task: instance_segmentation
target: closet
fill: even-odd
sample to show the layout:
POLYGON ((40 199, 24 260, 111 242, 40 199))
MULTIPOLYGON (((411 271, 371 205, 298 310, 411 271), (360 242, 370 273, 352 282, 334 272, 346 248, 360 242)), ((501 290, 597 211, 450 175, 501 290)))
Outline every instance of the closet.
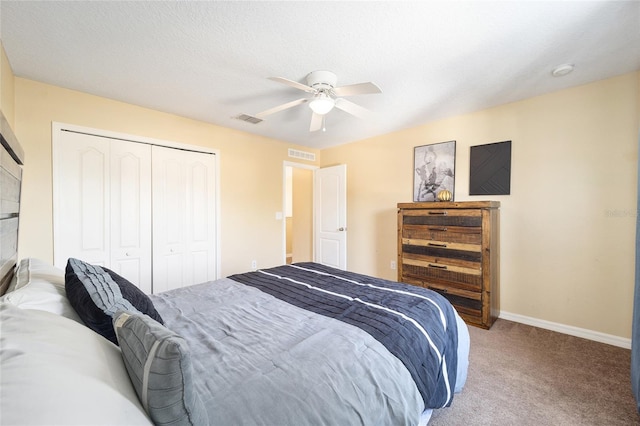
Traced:
POLYGON ((74 257, 109 268, 140 287, 146 293, 155 293, 211 280, 217 279, 216 228, 216 158, 215 154, 69 130, 63 127, 54 130, 53 158, 54 226, 54 265, 64 268, 69 257, 74 257))

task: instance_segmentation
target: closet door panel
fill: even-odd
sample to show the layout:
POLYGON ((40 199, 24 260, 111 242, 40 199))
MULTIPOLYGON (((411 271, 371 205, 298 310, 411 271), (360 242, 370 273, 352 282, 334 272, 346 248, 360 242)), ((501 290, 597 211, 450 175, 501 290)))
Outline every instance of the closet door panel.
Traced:
POLYGON ((147 292, 151 292, 151 149, 149 145, 63 130, 54 151, 54 262, 57 267, 65 268, 68 257, 75 257, 90 263, 110 268, 147 292))
MULTIPOLYGON (((170 253, 184 253, 184 223, 186 216, 186 179, 184 167, 179 158, 165 157, 158 171, 163 173, 153 182, 157 189, 156 193, 163 202, 161 209, 155 211, 163 220, 163 226, 165 226, 166 236, 166 243, 170 253)), ((172 155, 168 151, 167 154, 172 155)))
POLYGON ((109 158, 109 139, 62 131, 62 136, 55 151, 54 160, 54 265, 64 269, 69 257, 75 257, 98 265, 108 265, 110 246, 109 231, 110 202, 109 181, 110 177, 109 158))
POLYGON ((210 262, 210 250, 203 250, 201 251, 192 251, 191 253, 192 263, 191 268, 192 266, 193 283, 201 283, 209 281, 215 279, 215 276, 212 276, 209 270, 210 262))
POLYGON ((193 153, 189 153, 190 201, 190 229, 187 235, 188 250, 190 254, 190 267, 194 283, 204 282, 215 278, 214 246, 215 236, 214 220, 215 214, 214 206, 215 190, 215 165, 212 155, 193 153))
POLYGON ((153 146, 153 269, 155 293, 215 279, 215 157, 210 154, 200 153, 153 146))
POLYGON ((107 190, 108 184, 108 161, 104 152, 89 148, 79 153, 80 168, 79 196, 78 198, 80 213, 82 219, 79 223, 80 229, 81 250, 85 252, 96 251, 102 257, 108 248, 107 240, 108 220, 108 210, 109 198, 107 190))
POLYGON ((111 256, 110 263, 113 270, 139 287, 146 293, 151 293, 152 289, 151 224, 151 145, 113 140, 111 146, 111 256))
POLYGON ((184 191, 186 180, 181 160, 177 154, 179 151, 165 148, 153 147, 152 151, 153 231, 153 292, 157 293, 184 286, 185 281, 184 266, 184 219, 186 203, 186 195, 184 191))

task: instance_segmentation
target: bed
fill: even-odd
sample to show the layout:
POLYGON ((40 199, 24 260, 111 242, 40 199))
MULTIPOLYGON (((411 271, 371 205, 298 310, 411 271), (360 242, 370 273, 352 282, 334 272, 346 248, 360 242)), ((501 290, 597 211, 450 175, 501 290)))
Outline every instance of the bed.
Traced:
MULTIPOLYGON (((429 290, 344 271, 311 262, 278 266, 153 295, 145 295, 137 287, 107 268, 70 258, 65 271, 34 258, 16 259, 17 225, 2 235, 2 269, 5 273, 0 300, 0 424, 81 425, 92 424, 297 425, 405 425, 427 424, 431 410, 449 406, 466 381, 470 337, 466 326, 445 298, 429 290)), ((1 217, 17 220, 17 211, 1 217)))

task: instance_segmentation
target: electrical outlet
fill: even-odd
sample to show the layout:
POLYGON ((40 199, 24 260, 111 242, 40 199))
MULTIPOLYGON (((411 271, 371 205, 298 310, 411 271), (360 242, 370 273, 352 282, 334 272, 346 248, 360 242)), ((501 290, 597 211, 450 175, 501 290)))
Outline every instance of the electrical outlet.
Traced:
POLYGON ((256 270, 257 268, 257 262, 256 260, 252 260, 251 265, 252 270, 256 270))
POLYGON ((390 269, 395 270, 396 270, 396 261, 393 261, 393 259, 390 263, 390 269))

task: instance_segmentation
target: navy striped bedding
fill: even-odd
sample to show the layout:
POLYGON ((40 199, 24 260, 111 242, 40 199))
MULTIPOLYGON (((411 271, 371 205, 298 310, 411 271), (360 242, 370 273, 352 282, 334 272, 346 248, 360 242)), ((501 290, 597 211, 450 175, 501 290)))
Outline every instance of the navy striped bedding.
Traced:
POLYGON ((356 326, 371 335, 404 364, 414 380, 427 408, 442 408, 451 404, 456 383, 458 335, 454 310, 448 301, 440 295, 427 289, 340 270, 311 262, 304 262, 230 276, 231 280, 253 287, 300 308, 356 326))

